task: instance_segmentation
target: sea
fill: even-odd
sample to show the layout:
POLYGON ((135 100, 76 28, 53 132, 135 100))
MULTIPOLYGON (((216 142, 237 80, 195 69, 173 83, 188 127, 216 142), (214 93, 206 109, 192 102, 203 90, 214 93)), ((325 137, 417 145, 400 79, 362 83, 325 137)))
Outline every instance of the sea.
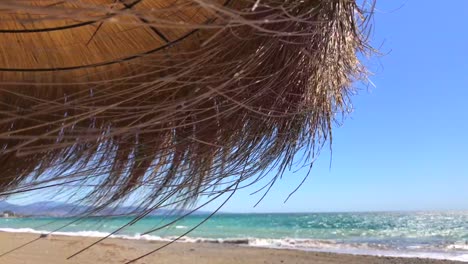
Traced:
MULTIPOLYGON (((124 228, 112 236, 125 239, 168 241, 179 238, 180 243, 215 243, 236 244, 243 246, 354 254, 442 259, 468 261, 468 212, 363 212, 361 213, 302 213, 274 214, 217 214, 193 230, 192 229, 204 221, 209 215, 192 215, 175 222, 179 216, 150 216, 124 228), (147 234, 146 232, 168 224, 168 226, 147 234)), ((38 218, 0 218, 0 231, 7 232, 48 233, 54 230, 54 234, 60 235, 94 237, 103 237, 118 229, 134 219, 130 217, 92 217, 84 219, 66 218, 36 217, 38 218)))

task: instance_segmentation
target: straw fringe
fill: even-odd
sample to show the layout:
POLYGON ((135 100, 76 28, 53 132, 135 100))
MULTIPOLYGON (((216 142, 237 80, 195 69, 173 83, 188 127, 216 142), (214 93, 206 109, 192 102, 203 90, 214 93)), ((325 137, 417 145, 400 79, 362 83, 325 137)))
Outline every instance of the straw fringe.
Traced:
POLYGON ((72 190, 78 199, 104 208, 124 201, 135 195, 140 198, 132 202, 141 208, 156 208, 178 196, 177 206, 188 206, 200 196, 217 194, 237 180, 250 183, 258 181, 275 167, 273 183, 292 162, 299 150, 307 154, 303 164, 309 164, 327 139, 331 139, 332 124, 351 110, 350 97, 354 92, 351 85, 367 75, 357 56, 371 50, 367 43, 367 22, 369 14, 360 9, 354 1, 339 0, 189 1, 150 0, 118 1, 91 0, 83 1, 4 1, 0 3, 0 169, 0 198, 36 189, 72 190))

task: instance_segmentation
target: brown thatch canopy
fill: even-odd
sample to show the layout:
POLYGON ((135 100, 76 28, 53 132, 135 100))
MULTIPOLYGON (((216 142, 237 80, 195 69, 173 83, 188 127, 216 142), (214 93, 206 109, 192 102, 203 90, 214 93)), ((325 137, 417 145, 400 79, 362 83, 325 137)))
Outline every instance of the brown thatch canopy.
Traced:
POLYGON ((64 187, 95 204, 106 206, 138 193, 140 206, 153 209, 171 203, 182 205, 200 196, 240 188, 239 182, 255 182, 271 170, 278 171, 268 186, 292 163, 294 155, 300 150, 305 150, 307 163, 331 134, 332 122, 348 110, 352 84, 365 74, 357 55, 367 49, 364 31, 367 24, 367 16, 352 0, 23 0, 1 0, 0 9, 0 198, 25 191, 64 187))

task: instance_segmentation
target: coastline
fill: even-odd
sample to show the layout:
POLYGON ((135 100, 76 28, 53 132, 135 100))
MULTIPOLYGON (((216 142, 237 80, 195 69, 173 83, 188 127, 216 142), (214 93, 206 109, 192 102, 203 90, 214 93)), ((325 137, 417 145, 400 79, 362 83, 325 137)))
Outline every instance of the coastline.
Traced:
MULTIPOLYGON (((231 244, 224 244, 203 242, 201 243, 175 243, 135 263, 191 263, 214 264, 221 263, 225 264, 244 263, 297 263, 336 264, 340 263, 355 264, 366 264, 375 263, 388 264, 392 263, 403 264, 409 263, 424 264, 449 264, 464 263, 459 261, 398 257, 383 257, 367 255, 357 255, 285 249, 280 249, 253 247, 231 244)), ((134 240, 118 238, 109 238, 70 260, 66 260, 67 257, 97 240, 95 237, 83 237, 55 235, 47 238, 42 238, 26 246, 0 257, 0 262, 8 264, 33 263, 42 264, 48 263, 52 264, 69 263, 98 264, 123 263, 164 245, 163 241, 134 240)), ((39 237, 39 234, 0 232, 0 244, 1 254, 39 237)))

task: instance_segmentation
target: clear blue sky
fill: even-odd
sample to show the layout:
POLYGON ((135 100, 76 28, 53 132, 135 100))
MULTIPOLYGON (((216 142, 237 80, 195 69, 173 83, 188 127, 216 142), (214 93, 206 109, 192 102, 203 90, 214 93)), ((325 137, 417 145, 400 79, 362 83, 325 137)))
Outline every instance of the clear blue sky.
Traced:
POLYGON ((373 42, 385 55, 368 64, 375 73, 370 79, 377 85, 369 92, 363 90, 354 99, 355 110, 342 127, 335 128, 332 167, 329 169, 330 155, 325 152, 319 159, 309 178, 302 188, 284 205, 284 200, 300 181, 306 172, 287 173, 266 198, 257 208, 252 208, 259 196, 250 196, 248 191, 241 191, 224 207, 223 211, 246 212, 336 211, 468 209, 468 1, 462 0, 442 2, 438 1, 393 1, 379 0, 377 4, 373 42))

